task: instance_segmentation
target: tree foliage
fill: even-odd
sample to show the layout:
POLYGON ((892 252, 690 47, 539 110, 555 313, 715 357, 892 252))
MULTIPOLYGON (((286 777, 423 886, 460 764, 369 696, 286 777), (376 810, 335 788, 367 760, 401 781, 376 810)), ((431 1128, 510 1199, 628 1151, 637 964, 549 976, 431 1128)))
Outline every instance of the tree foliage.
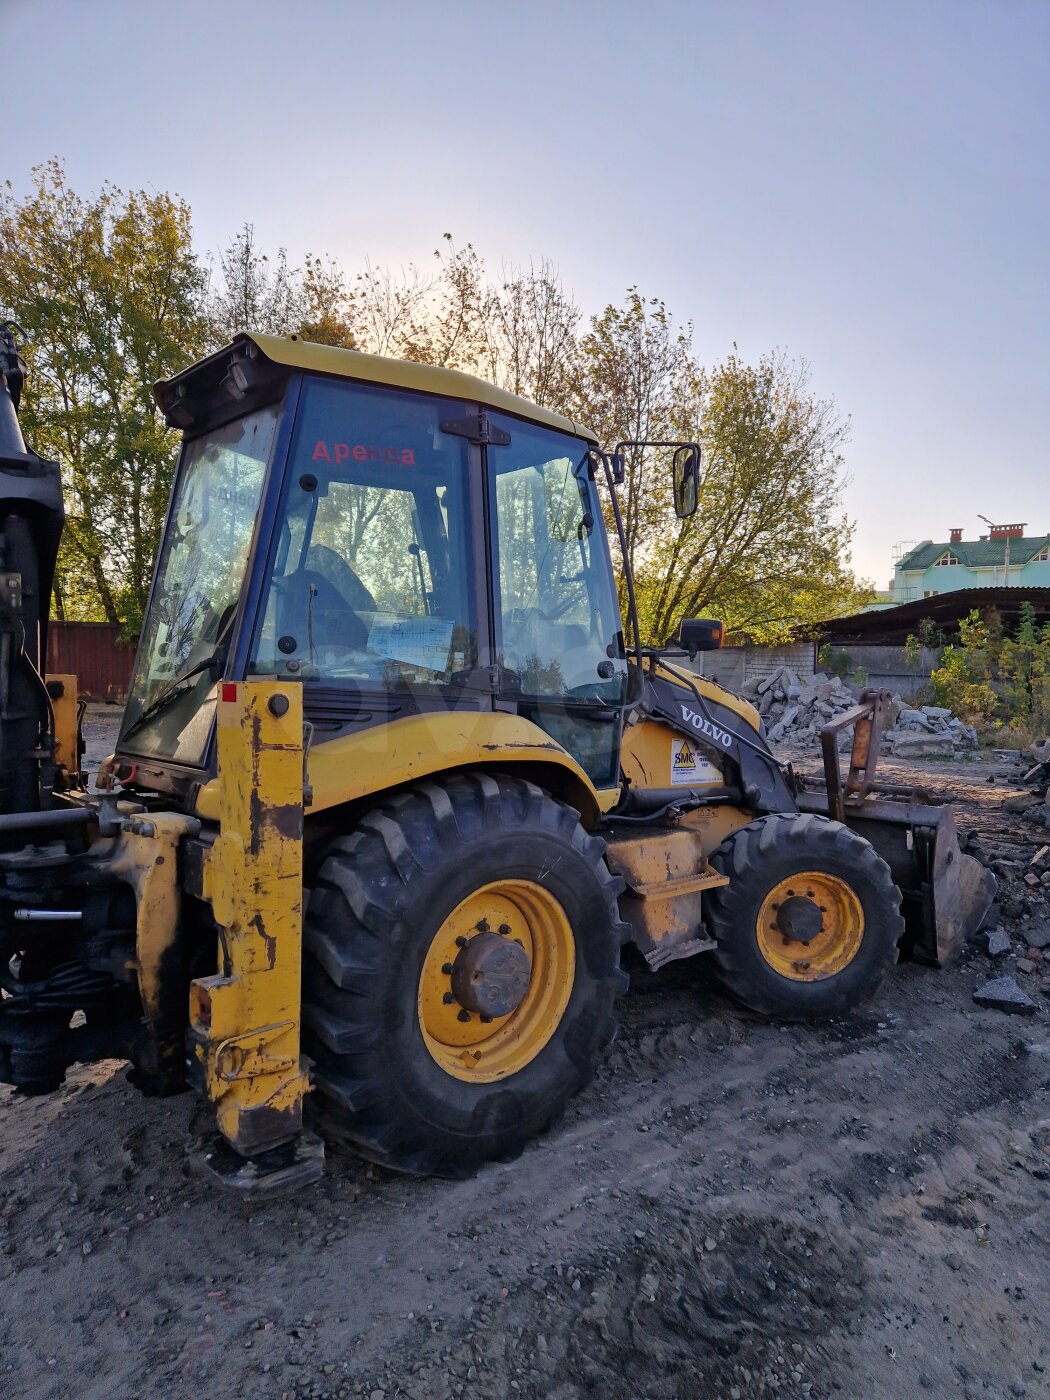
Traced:
POLYGON ((34 171, 32 194, 16 201, 8 184, 0 195, 0 311, 23 326, 28 342, 29 373, 22 414, 23 429, 37 451, 62 461, 67 515, 54 595, 59 616, 122 621, 134 630, 145 606, 156 546, 164 518, 178 443, 165 426, 153 401, 152 384, 197 358, 207 348, 206 275, 192 247, 190 212, 185 204, 165 194, 122 191, 108 184, 95 198, 83 199, 68 187, 62 166, 55 160, 34 171))
POLYGON ((546 261, 490 275, 476 249, 444 235, 428 268, 366 265, 349 277, 331 258, 312 254, 293 267, 285 250, 263 252, 250 222, 237 232, 209 270, 193 248, 189 208, 169 195, 128 194, 107 185, 97 197, 82 198, 69 189, 59 162, 36 170, 31 195, 18 201, 8 186, 0 204, 0 310, 25 326, 32 360, 24 423, 38 450, 63 460, 70 518, 60 564, 57 606, 61 616, 105 616, 135 628, 143 608, 178 445, 153 407, 152 384, 245 330, 307 339, 474 372, 521 396, 588 424, 607 447, 626 440, 690 440, 703 446, 699 507, 693 519, 676 521, 671 497, 668 453, 632 450, 622 497, 628 559, 634 571, 644 640, 663 642, 683 616, 714 614, 737 636, 772 641, 794 625, 850 611, 872 595, 848 570, 852 526, 841 509, 846 424, 832 403, 813 394, 806 365, 772 353, 749 365, 735 352, 710 369, 696 362, 690 324, 678 325, 664 303, 630 287, 624 300, 586 319, 553 265, 546 261))
POLYGON ((647 641, 663 642, 681 618, 709 613, 726 621, 728 633, 761 642, 774 640, 792 626, 849 612, 873 596, 868 586, 856 582, 846 564, 853 528, 840 507, 843 485, 841 449, 848 428, 833 405, 812 395, 807 366, 778 355, 765 356, 752 367, 733 354, 709 371, 701 368, 692 355, 690 327, 675 327, 663 302, 645 300, 632 288, 623 307, 608 306, 583 338, 576 414, 596 428, 603 441, 697 441, 703 450, 698 509, 692 518, 676 522, 671 496, 668 452, 631 451, 622 505, 629 560, 634 572, 641 628, 647 641))
POLYGON ((1028 601, 1020 605, 1018 626, 1011 636, 998 623, 985 621, 976 610, 961 621, 958 641, 943 648, 940 666, 932 672, 931 681, 937 700, 977 723, 995 727, 1014 726, 1025 733, 1044 735, 1050 728, 1050 623, 1039 626, 1033 606, 1028 601))

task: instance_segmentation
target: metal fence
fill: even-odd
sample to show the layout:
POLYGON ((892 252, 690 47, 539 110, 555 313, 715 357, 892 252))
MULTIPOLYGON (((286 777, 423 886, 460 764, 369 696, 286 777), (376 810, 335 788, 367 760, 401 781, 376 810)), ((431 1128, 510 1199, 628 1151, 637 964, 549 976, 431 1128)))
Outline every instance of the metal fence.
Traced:
POLYGON ((117 624, 50 621, 48 625, 47 644, 47 674, 72 674, 78 677, 78 697, 92 701, 121 703, 126 697, 136 648, 121 639, 121 627, 117 624))

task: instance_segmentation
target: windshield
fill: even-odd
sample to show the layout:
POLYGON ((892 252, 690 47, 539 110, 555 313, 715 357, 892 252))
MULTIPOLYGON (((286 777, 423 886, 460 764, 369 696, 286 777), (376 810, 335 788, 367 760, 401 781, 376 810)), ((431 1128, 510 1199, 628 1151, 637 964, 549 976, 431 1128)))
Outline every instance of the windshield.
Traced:
POLYGON ((129 691, 121 743, 142 756, 162 756, 192 765, 203 764, 211 726, 218 666, 187 674, 213 657, 227 639, 240 592, 278 412, 274 404, 185 444, 154 588, 129 691), (159 703, 172 691, 171 703, 159 703), (145 715, 155 705, 156 715, 145 715))
POLYGON ((250 669, 255 672, 343 683, 350 690, 436 692, 477 665, 467 493, 468 443, 440 430, 443 420, 462 416, 464 406, 401 390, 325 381, 307 381, 298 416, 275 555, 250 669))

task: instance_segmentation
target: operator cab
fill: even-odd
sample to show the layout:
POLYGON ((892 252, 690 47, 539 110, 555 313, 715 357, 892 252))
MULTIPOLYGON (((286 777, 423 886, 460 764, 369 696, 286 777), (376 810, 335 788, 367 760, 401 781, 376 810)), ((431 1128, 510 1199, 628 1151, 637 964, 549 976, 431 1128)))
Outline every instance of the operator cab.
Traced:
POLYGON ((219 685, 251 676, 274 676, 303 683, 305 716, 314 727, 314 741, 411 714, 451 708, 514 710, 535 722, 579 761, 598 788, 615 785, 627 668, 622 625, 594 473, 595 443, 573 424, 461 374, 288 341, 242 337, 231 347, 158 389, 158 400, 186 434, 118 747, 118 777, 158 791, 184 791, 214 772, 214 709, 219 685))

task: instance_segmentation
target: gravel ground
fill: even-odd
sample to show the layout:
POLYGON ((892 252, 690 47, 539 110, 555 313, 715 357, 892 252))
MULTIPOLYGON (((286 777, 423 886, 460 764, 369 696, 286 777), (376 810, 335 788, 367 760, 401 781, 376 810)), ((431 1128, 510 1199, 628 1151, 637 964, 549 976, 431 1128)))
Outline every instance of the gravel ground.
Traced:
MULTIPOLYGON (((864 1011, 822 1027, 769 1025, 729 1003, 707 984, 702 959, 636 975, 620 1004, 621 1035, 560 1126, 510 1164, 491 1166, 468 1182, 407 1179, 331 1152, 324 1184, 291 1200, 252 1204, 217 1193, 186 1174, 182 1153, 196 1121, 193 1099, 144 1100, 114 1062, 73 1071, 60 1094, 28 1101, 0 1088, 0 1395, 16 1397, 206 1396, 303 1397, 608 1397, 613 1400, 707 1397, 1050 1397, 1050 986, 1040 964, 1019 977, 1038 1005, 1026 1020, 972 1004, 977 983, 1014 966, 1045 906, 1004 866, 1020 918, 1008 920, 1015 951, 994 963, 975 947, 946 973, 902 964, 864 1011)), ((922 782, 957 799, 960 830, 977 830, 992 859, 1027 862, 1039 834, 999 811, 1020 770, 981 763, 886 766, 890 778, 922 782)))

